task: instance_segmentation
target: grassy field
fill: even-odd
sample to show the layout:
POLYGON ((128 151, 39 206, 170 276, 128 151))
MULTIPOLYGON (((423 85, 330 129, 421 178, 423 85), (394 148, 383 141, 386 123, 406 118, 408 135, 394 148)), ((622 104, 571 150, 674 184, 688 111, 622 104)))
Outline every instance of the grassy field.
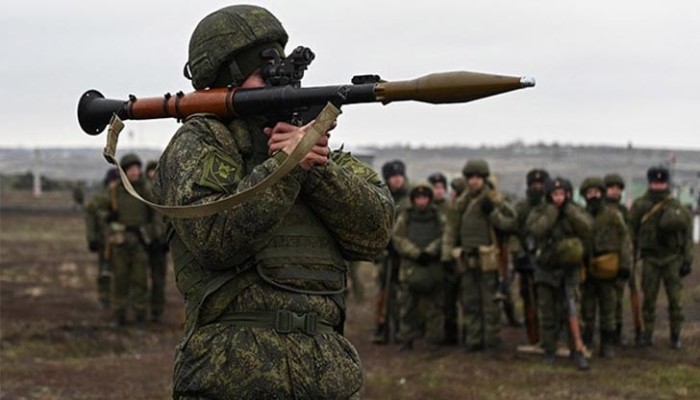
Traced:
MULTIPOLYGON (((173 284, 169 281, 166 316, 162 323, 148 326, 145 330, 109 328, 107 314, 99 309, 95 292, 96 256, 87 251, 81 213, 70 210, 69 196, 57 197, 56 202, 65 202, 66 213, 40 212, 41 207, 33 207, 31 197, 16 203, 35 209, 32 213, 3 212, 0 216, 0 399, 169 399, 174 348, 182 336, 182 301, 173 284)), ((359 276, 365 290, 365 300, 348 297, 347 335, 356 346, 363 361, 365 381, 361 397, 365 399, 700 399, 700 268, 697 263, 692 275, 684 280, 684 303, 686 318, 681 352, 669 349, 664 295, 660 296, 655 346, 645 350, 628 347, 618 348, 618 357, 611 360, 591 359, 591 371, 578 373, 565 358, 557 359, 554 365, 544 365, 538 356, 517 353, 516 346, 525 343, 524 329, 503 327, 504 346, 494 355, 467 354, 457 347, 445 347, 436 352, 427 352, 422 341, 412 353, 398 352, 398 345, 375 346, 370 343, 375 287, 374 267, 368 263, 360 267, 359 276)), ((696 247, 696 260, 700 260, 700 247, 696 247)), ((627 319, 627 337, 631 336, 627 319)))

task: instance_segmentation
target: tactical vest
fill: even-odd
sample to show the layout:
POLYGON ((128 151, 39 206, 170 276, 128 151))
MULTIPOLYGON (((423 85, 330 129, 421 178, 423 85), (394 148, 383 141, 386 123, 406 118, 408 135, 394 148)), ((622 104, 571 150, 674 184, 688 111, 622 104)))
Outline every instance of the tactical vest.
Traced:
POLYGON ((475 196, 470 193, 465 200, 463 209, 458 210, 460 221, 459 242, 462 247, 466 249, 475 249, 482 245, 491 245, 491 224, 485 214, 481 211, 480 200, 483 196, 488 196, 487 189, 483 189, 481 193, 475 196))
POLYGON ((442 233, 438 211, 433 207, 431 207, 423 213, 414 208, 408 210, 407 213, 408 218, 407 225, 407 238, 417 246, 420 248, 425 248, 436 239, 440 238, 442 233))

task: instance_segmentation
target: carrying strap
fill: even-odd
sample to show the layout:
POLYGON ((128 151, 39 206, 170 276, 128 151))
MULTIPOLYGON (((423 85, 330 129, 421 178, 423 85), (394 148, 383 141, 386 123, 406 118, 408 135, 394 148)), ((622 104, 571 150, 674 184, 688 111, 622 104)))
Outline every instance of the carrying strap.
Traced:
MULTIPOLYGON (((122 169, 117 167, 121 180, 129 194, 168 217, 179 219, 205 217, 230 209, 254 197, 261 191, 268 189, 283 177, 294 169, 318 141, 331 127, 342 111, 329 102, 307 130, 304 136, 291 153, 280 165, 276 170, 255 185, 232 195, 210 203, 197 205, 183 206, 168 206, 156 204, 144 199, 136 192, 122 169)), ((107 143, 103 151, 104 157, 112 164, 119 165, 115 156, 119 133, 124 129, 124 122, 114 113, 108 128, 107 143)))
POLYGON ((651 210, 644 214, 641 219, 641 223, 642 225, 646 222, 656 213, 667 203, 673 198, 669 196, 654 205, 651 209, 651 210))

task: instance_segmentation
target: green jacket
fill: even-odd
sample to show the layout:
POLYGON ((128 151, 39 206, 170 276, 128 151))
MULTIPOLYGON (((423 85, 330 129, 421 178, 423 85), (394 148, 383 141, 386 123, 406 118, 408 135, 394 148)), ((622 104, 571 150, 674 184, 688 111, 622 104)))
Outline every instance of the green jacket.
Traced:
POLYGON ((619 268, 630 270, 632 266, 632 249, 630 237, 623 215, 618 210, 616 206, 612 204, 605 204, 598 213, 592 215, 593 219, 592 238, 590 248, 590 257, 594 257, 606 253, 618 253, 620 263, 619 268))

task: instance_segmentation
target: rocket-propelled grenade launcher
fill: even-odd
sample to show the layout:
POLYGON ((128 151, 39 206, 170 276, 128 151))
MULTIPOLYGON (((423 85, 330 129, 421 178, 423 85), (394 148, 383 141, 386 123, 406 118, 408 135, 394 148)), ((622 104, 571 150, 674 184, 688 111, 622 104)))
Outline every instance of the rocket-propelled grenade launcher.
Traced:
POLYGON ((113 114, 124 120, 171 118, 184 119, 193 114, 202 113, 214 114, 223 119, 237 118, 255 115, 266 115, 272 122, 285 121, 300 125, 308 122, 316 116, 326 103, 331 102, 338 108, 347 104, 379 102, 385 104, 393 102, 410 100, 435 104, 463 103, 536 85, 534 79, 526 77, 515 77, 462 71, 435 73, 411 80, 389 82, 381 80, 378 75, 363 75, 354 77, 351 84, 301 88, 303 73, 315 56, 308 48, 298 47, 286 58, 282 58, 273 50, 263 54, 269 62, 260 70, 267 85, 263 88, 244 89, 232 87, 201 90, 188 93, 166 94, 160 97, 138 98, 131 94, 128 100, 107 99, 97 90, 89 90, 81 96, 78 106, 78 118, 81 128, 90 135, 96 135, 103 131, 113 114))

